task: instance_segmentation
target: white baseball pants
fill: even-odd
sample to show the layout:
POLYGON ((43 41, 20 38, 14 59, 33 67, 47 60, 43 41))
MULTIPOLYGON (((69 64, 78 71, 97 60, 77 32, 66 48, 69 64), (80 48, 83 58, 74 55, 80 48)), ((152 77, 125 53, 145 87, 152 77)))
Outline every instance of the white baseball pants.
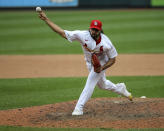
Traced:
POLYGON ((105 71, 103 71, 99 73, 94 72, 94 69, 92 68, 87 79, 87 80, 86 84, 84 88, 76 105, 75 109, 83 110, 83 108, 86 102, 89 100, 93 93, 94 89, 96 85, 96 83, 98 87, 102 89, 109 90, 124 96, 128 96, 130 93, 126 90, 126 86, 124 91, 123 89, 123 85, 119 83, 117 84, 112 83, 111 81, 107 80, 105 75, 105 71))

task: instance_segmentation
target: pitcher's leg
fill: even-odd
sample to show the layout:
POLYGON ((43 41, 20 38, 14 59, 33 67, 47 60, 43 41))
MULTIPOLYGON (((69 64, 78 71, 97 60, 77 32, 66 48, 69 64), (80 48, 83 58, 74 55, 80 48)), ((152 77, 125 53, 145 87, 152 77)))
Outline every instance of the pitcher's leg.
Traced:
POLYGON ((132 97, 130 92, 128 92, 127 88, 126 90, 126 85, 123 83, 121 83, 115 84, 108 80, 106 80, 105 73, 100 79, 97 84, 99 88, 109 90, 118 94, 122 95, 126 97, 128 97, 129 100, 132 100, 132 97))
POLYGON ((73 113, 77 110, 82 113, 83 108, 86 102, 88 101, 92 94, 97 83, 101 76, 103 72, 101 73, 95 73, 92 69, 91 72, 90 72, 85 86, 76 105, 74 112, 73 111, 72 115, 76 115, 76 113, 73 113))

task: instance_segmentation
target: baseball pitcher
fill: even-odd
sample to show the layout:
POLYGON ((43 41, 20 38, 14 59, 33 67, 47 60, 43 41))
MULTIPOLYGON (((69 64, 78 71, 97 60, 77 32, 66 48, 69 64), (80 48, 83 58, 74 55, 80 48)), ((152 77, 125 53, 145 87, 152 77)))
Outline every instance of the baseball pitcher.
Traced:
POLYGON ((79 41, 83 50, 85 57, 86 64, 88 68, 89 72, 88 78, 87 79, 86 84, 81 94, 73 112, 72 111, 72 115, 83 115, 83 109, 85 104, 90 98, 91 97, 95 87, 97 85, 99 88, 111 91, 126 97, 130 100, 132 101, 132 96, 130 92, 126 89, 126 85, 123 83, 114 84, 109 80, 106 79, 105 73, 106 69, 110 67, 114 64, 116 60, 116 56, 118 55, 116 50, 109 38, 104 34, 103 35, 102 26, 102 22, 98 20, 92 20, 90 24, 89 30, 83 30, 85 31, 78 30, 72 31, 64 30, 50 20, 43 11, 40 11, 39 14, 40 19, 44 21, 53 31, 57 33, 62 37, 66 39, 71 42, 74 41, 79 41))

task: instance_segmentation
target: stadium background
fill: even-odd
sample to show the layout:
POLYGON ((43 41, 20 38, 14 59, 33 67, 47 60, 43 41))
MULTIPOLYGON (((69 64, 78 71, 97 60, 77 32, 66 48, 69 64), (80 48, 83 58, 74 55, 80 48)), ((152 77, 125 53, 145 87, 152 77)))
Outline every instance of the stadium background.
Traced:
MULTIPOLYGON (((47 11, 47 15, 54 21, 62 27, 72 30, 77 29, 86 29, 91 18, 95 18, 102 17, 106 29, 105 33, 112 39, 113 43, 117 43, 116 47, 121 54, 132 54, 136 53, 149 54, 164 54, 164 40, 163 35, 164 26, 163 22, 164 18, 164 13, 163 9, 164 5, 164 0, 87 0, 21 0, 0 0, 0 27, 1 31, 0 36, 0 52, 1 56, 6 55, 10 57, 12 55, 23 55, 72 54, 82 54, 81 48, 77 43, 69 45, 62 38, 58 38, 58 35, 54 35, 54 33, 39 20, 35 12, 35 7, 40 6, 47 11), (100 11, 96 9, 106 9, 100 11), (55 40, 58 44, 54 44, 55 40), (122 10, 116 10, 118 9, 124 9, 122 10), (64 22, 66 18, 67 22, 64 22), (123 43, 126 46, 122 46, 123 43)), ((85 83, 86 77, 54 78, 28 78, 1 78, 0 81, 0 110, 48 104, 78 99, 80 93, 85 83)), ((133 87, 132 91, 135 96, 138 97, 142 96, 143 94, 149 97, 164 97, 163 92, 164 92, 163 75, 158 76, 111 76, 108 78, 115 82, 120 81, 125 81, 127 85, 133 87)), ((117 95, 109 93, 96 89, 92 97, 117 97, 117 95)), ((11 130, 30 130, 27 128, 2 126, 1 125, 0 129, 8 131, 11 130)), ((29 129, 32 130, 52 130, 50 129, 29 129)), ((150 130, 156 130, 155 128, 150 130)))
POLYGON ((13 1, 7 0, 0 0, 0 8, 13 8, 30 7, 38 6, 47 7, 67 7, 84 8, 118 8, 122 7, 126 8, 139 7, 147 7, 145 8, 154 7, 163 7, 164 5, 164 4, 163 0, 100 0, 102 1, 98 0, 27 0, 11 0, 13 1))

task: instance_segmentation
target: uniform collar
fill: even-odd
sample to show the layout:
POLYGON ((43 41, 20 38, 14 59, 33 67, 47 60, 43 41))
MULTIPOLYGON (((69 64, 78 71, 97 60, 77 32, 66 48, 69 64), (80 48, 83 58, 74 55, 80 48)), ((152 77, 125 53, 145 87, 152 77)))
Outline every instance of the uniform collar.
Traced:
POLYGON ((100 36, 98 40, 96 40, 96 45, 98 45, 101 41, 101 33, 100 36))

